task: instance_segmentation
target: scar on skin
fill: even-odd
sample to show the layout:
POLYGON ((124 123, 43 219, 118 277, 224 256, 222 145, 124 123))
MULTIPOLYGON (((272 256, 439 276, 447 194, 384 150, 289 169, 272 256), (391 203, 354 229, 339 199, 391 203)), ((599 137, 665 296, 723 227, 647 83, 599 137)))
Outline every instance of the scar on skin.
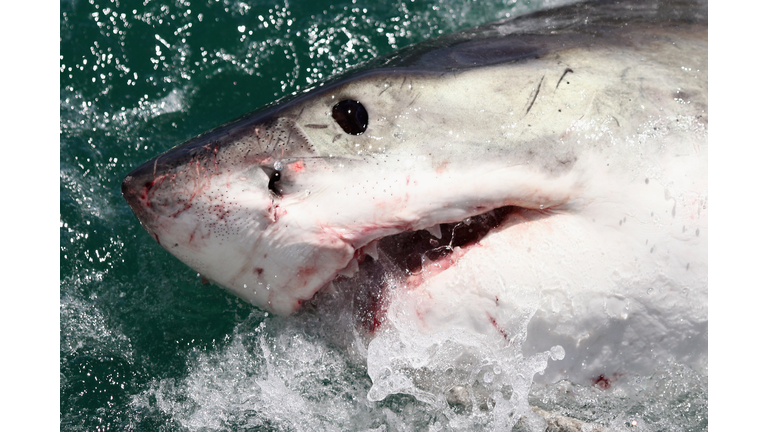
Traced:
POLYGON ((561 76, 556 86, 556 90, 559 86, 559 85, 567 73, 571 73, 575 72, 571 69, 570 68, 566 68, 564 72, 561 76))
POLYGON ((537 87, 533 96, 533 99, 526 109, 526 114, 528 114, 536 100, 538 96, 541 86, 543 82, 544 77, 543 75, 537 87))

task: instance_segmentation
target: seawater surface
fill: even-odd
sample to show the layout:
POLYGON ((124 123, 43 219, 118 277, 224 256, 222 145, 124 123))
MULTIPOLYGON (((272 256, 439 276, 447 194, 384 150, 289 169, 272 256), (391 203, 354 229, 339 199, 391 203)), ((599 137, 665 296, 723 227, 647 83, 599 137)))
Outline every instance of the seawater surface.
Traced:
MULTIPOLYGON (((463 0, 397 1, 165 1, 74 0, 60 3, 60 430, 206 431, 255 430, 477 430, 498 428, 486 410, 441 409, 411 395, 390 395, 375 403, 368 398, 372 383, 364 360, 339 349, 312 318, 284 319, 271 316, 210 285, 204 285, 194 272, 163 250, 143 230, 120 195, 120 180, 134 167, 189 138, 393 50, 460 29, 566 2, 512 0, 489 2, 463 0)), ((628 378, 629 386, 613 390, 569 385, 533 385, 527 395, 531 405, 619 430, 707 430, 707 378, 679 365, 669 365, 650 376, 628 378)), ((535 422, 519 422, 515 429, 539 428, 535 422)), ((486 363, 485 377, 493 378, 494 364, 486 363)))

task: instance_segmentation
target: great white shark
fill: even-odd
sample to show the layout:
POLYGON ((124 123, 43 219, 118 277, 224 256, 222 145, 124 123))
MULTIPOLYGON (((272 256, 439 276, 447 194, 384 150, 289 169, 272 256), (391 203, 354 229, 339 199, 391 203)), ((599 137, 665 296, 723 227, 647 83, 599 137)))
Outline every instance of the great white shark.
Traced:
POLYGON ((346 283, 365 293, 356 297, 359 323, 370 340, 386 332, 408 331, 425 337, 454 328, 505 345, 514 340, 513 316, 533 310, 527 325, 527 349, 540 352, 559 344, 561 354, 544 375, 549 381, 564 378, 606 387, 628 373, 647 373, 664 361, 681 362, 707 374, 708 103, 706 2, 621 1, 577 4, 486 25, 401 50, 351 74, 254 113, 178 146, 133 170, 122 182, 123 195, 147 232, 166 250, 207 278, 255 306, 285 316, 346 283))

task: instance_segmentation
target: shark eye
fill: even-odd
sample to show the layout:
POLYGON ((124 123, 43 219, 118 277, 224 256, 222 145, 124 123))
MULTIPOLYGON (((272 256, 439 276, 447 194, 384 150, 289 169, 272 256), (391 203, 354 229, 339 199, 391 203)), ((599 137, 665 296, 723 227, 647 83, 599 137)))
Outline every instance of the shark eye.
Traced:
POLYGON ((279 171, 274 171, 274 173, 270 176, 270 180, 268 184, 268 186, 269 190, 273 192, 274 194, 278 196, 282 196, 282 194, 279 188, 275 183, 279 182, 281 176, 279 171))
POLYGON ((368 114, 365 108, 359 101, 353 100, 345 100, 336 104, 332 110, 332 115, 334 119, 347 134, 354 135, 359 135, 366 131, 368 121, 368 114))
POLYGON ((280 197, 282 196, 282 191, 278 184, 281 178, 281 174, 278 170, 268 167, 263 166, 261 167, 265 174, 269 177, 268 188, 275 196, 280 197))

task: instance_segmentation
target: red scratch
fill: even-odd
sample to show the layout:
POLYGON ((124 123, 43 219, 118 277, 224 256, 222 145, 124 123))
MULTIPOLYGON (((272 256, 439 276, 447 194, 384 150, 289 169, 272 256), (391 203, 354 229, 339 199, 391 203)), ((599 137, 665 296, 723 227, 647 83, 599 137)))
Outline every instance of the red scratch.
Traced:
POLYGON ((593 379, 593 386, 597 387, 603 390, 607 390, 611 388, 612 384, 619 378, 625 374, 613 373, 610 378, 605 376, 604 374, 599 375, 598 377, 593 379))
POLYGON ((305 166, 303 162, 304 161, 299 160, 291 165, 294 171, 296 172, 300 172, 304 171, 306 167, 305 166))
POLYGON ((446 161, 444 161, 435 169, 436 173, 441 174, 443 174, 446 170, 448 163, 447 159, 446 161))
POLYGON ((498 324, 494 317, 490 315, 490 313, 487 314, 489 320, 496 330, 503 336, 506 341, 509 341, 509 336, 507 332, 498 324))

